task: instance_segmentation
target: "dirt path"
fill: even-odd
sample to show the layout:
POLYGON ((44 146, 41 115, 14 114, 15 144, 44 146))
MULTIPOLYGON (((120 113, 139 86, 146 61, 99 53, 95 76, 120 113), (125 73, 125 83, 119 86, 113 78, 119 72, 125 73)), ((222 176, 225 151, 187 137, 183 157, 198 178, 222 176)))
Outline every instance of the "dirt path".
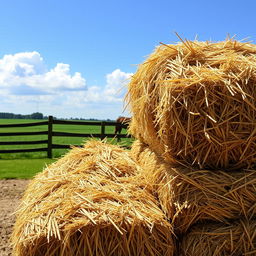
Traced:
POLYGON ((20 199, 29 181, 27 180, 18 180, 12 179, 14 180, 0 180, 0 256, 7 256, 11 255, 11 249, 9 241, 10 235, 12 232, 13 225, 15 220, 15 216, 13 214, 20 202, 20 199))

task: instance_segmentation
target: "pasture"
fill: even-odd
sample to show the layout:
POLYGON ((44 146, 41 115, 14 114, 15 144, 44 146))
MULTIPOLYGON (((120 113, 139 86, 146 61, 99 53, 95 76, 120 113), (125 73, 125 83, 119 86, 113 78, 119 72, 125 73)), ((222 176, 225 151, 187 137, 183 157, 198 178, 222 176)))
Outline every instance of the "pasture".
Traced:
MULTIPOLYGON (((43 169, 45 165, 51 163, 66 153, 70 149, 53 149, 53 159, 47 159, 47 152, 33 152, 11 153, 0 153, 0 178, 30 178, 43 169)), ((53 144, 60 144, 81 145, 88 140, 93 139, 93 134, 101 133, 100 128, 102 127, 93 125, 77 125, 55 124, 53 126, 53 131, 60 132, 85 133, 92 134, 92 138, 72 137, 53 137, 53 144)), ((32 135, 28 136, 0 136, 0 141, 18 141, 47 140, 47 135, 32 135)), ((0 128, 0 133, 8 132, 35 132, 47 130, 47 125, 41 125, 43 126, 27 127, 18 127, 0 128)), ((46 144, 38 144, 36 145, 0 145, 0 150, 7 149, 41 148, 46 146, 46 144)), ((36 122, 40 122, 43 120, 19 119, 0 119, 0 124, 15 124, 36 122)), ((123 138, 118 143, 116 138, 110 138, 106 140, 110 143, 117 144, 128 147, 132 144, 132 138, 123 138)), ((115 126, 106 126, 105 131, 106 134, 114 134, 115 126)), ((126 129, 122 129, 122 135, 127 133, 126 129)))

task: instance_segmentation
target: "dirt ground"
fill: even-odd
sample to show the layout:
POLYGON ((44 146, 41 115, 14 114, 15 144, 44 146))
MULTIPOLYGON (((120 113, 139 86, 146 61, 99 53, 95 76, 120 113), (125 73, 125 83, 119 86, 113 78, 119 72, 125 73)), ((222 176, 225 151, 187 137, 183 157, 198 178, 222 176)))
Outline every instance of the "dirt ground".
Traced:
POLYGON ((18 180, 12 179, 10 180, 0 180, 0 256, 7 256, 12 255, 11 251, 12 251, 9 240, 15 220, 15 216, 13 214, 17 208, 20 202, 21 197, 29 181, 27 180, 18 180))

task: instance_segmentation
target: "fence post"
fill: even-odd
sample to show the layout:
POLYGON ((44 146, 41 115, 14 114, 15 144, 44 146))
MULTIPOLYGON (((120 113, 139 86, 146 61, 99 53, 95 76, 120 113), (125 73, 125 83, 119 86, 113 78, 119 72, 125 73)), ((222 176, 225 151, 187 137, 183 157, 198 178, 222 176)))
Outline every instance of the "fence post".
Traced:
POLYGON ((100 136, 101 140, 104 140, 105 136, 106 138, 105 133, 105 123, 103 120, 101 123, 101 138, 100 136))
POLYGON ((53 116, 49 116, 48 119, 48 158, 52 158, 52 132, 53 128, 52 130, 53 122, 53 116))

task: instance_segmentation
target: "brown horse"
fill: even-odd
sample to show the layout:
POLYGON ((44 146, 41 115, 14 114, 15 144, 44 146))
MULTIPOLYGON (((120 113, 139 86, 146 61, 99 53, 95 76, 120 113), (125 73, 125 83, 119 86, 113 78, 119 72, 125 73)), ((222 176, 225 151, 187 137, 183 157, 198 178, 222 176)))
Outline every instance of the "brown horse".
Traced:
POLYGON ((120 134, 122 130, 122 128, 126 127, 127 128, 131 120, 131 118, 129 117, 125 117, 121 116, 117 118, 116 123, 117 123, 115 127, 115 135, 120 134))

